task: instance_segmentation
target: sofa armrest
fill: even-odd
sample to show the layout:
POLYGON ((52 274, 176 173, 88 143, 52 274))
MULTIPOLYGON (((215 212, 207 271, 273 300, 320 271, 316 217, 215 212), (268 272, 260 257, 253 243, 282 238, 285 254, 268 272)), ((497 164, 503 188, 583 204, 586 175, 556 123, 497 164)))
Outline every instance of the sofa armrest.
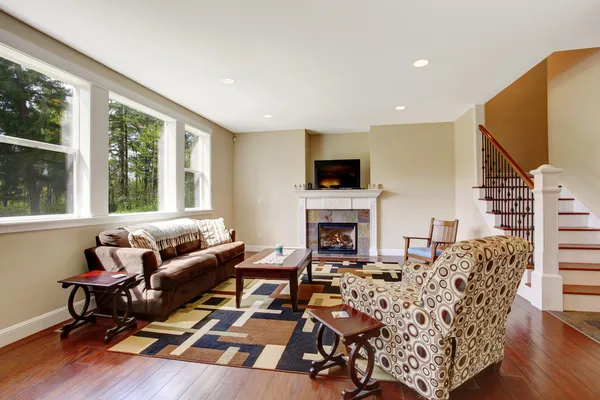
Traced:
POLYGON ((150 277, 158 268, 156 257, 153 251, 149 249, 135 248, 127 248, 107 246, 97 246, 85 250, 84 252, 88 265, 89 270, 104 270, 112 272, 124 271, 128 273, 134 273, 139 276, 143 276, 149 288, 150 277))
POLYGON ((406 284, 411 284, 416 286, 421 287, 433 271, 433 265, 409 261, 406 261, 402 266, 402 282, 406 284))
POLYGON ((231 238, 232 242, 235 242, 236 240, 235 233, 235 229, 229 229, 229 231, 231 238))

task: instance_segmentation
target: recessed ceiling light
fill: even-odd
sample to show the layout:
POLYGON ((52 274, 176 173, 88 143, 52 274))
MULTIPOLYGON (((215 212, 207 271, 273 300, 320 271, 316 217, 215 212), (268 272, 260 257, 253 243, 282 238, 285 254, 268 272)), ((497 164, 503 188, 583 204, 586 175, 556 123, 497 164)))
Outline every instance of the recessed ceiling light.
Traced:
POLYGON ((235 80, 230 78, 222 78, 221 81, 222 83, 227 84, 234 84, 235 82, 235 80))
POLYGON ((267 114, 263 116, 265 117, 264 118, 268 119, 272 118, 272 115, 267 114))
POLYGON ((407 107, 403 106, 398 106, 394 109, 399 110, 403 110, 407 107))
POLYGON ((414 62, 413 65, 416 67, 423 67, 429 64, 429 61, 424 59, 422 59, 414 62))

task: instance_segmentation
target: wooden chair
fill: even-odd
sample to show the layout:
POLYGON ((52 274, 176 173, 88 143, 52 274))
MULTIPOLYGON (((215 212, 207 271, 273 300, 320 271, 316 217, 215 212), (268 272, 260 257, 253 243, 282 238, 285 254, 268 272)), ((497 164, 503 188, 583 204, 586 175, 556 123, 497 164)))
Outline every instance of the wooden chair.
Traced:
POLYGON ((404 263, 411 257, 426 262, 433 263, 438 256, 442 254, 443 250, 456 241, 459 220, 450 221, 438 220, 432 217, 428 237, 414 237, 404 236, 405 242, 405 250, 404 263), (410 240, 425 240, 427 243, 426 247, 410 247, 410 240))

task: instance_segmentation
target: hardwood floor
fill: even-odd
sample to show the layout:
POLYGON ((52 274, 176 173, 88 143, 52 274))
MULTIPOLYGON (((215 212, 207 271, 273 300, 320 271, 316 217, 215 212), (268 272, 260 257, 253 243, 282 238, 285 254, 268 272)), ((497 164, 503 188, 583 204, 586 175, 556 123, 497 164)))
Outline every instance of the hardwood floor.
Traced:
MULTIPOLYGON (((351 385, 350 380, 319 378, 310 381, 307 374, 299 374, 202 364, 114 353, 106 351, 112 345, 102 346, 103 326, 88 326, 74 331, 68 339, 61 341, 54 327, 0 349, 0 398, 5 399, 197 399, 223 400, 232 399, 339 399, 341 391, 351 385)), ((486 370, 451 393, 451 399, 600 399, 600 345, 594 341, 548 313, 539 311, 518 296, 509 315, 505 358, 500 371, 486 370)), ((382 399, 398 399, 411 400, 419 398, 415 392, 399 383, 382 382, 382 399)))

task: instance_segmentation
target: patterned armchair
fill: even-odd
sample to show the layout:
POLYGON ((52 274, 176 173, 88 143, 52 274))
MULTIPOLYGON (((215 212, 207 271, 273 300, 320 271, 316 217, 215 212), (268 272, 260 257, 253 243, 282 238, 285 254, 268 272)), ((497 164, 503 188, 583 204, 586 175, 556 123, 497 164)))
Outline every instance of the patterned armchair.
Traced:
POLYGON ((371 340, 375 353, 375 362, 387 372, 428 399, 448 399, 449 392, 490 365, 503 361, 507 317, 521 279, 532 252, 532 247, 528 241, 517 237, 494 236, 459 242, 450 247, 431 265, 408 262, 403 265, 402 282, 392 283, 378 283, 347 273, 341 277, 341 291, 343 302, 383 322, 386 326, 382 328, 380 336, 371 340))

